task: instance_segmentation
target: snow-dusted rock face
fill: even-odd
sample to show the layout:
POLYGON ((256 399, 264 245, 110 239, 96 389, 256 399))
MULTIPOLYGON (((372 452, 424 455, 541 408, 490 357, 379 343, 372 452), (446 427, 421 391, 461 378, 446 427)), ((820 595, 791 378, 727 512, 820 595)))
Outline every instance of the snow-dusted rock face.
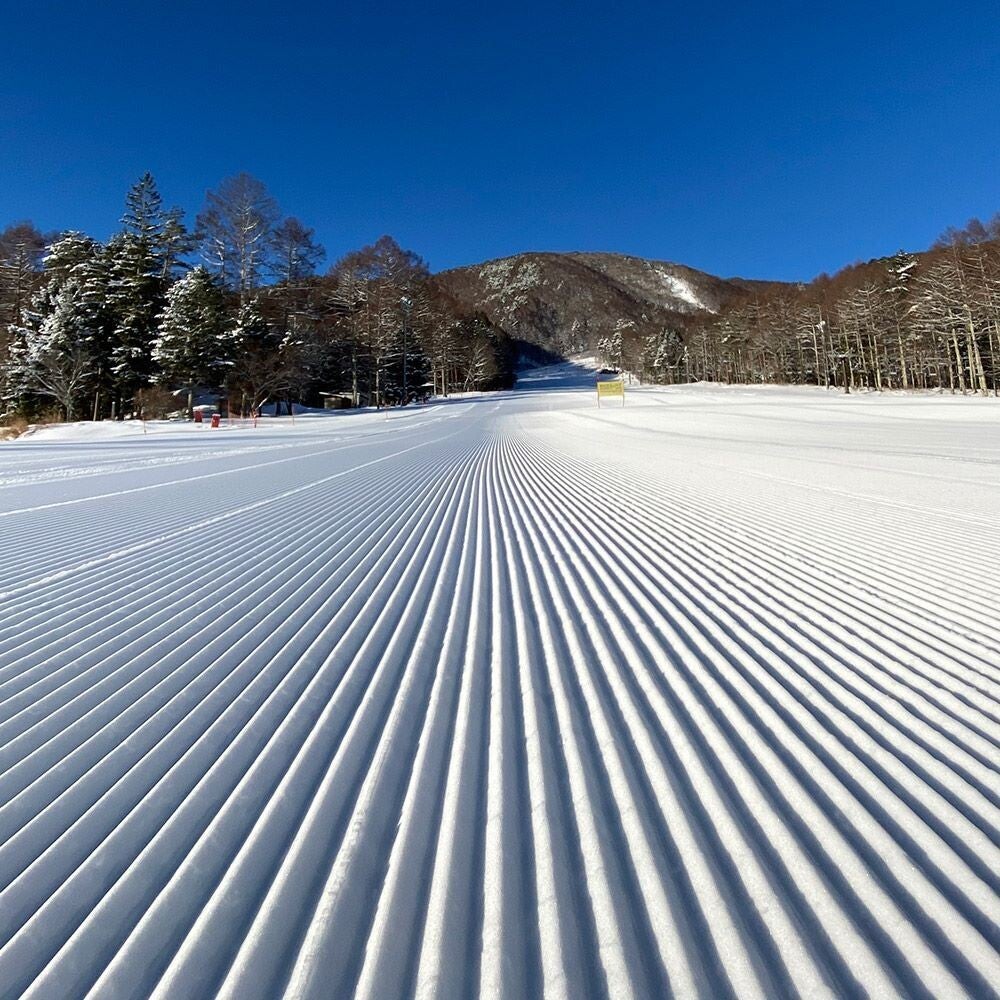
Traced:
POLYGON ((724 280, 682 265, 612 253, 526 253, 440 273, 437 280, 467 309, 484 312, 491 320, 519 339, 568 355, 591 347, 625 321, 640 336, 682 326, 686 316, 716 311, 727 302, 745 293, 743 283, 724 280))
POLYGON ((724 300, 733 294, 734 289, 728 287, 729 283, 699 271, 677 264, 623 255, 592 253, 572 256, 653 303, 678 312, 716 312, 724 300))

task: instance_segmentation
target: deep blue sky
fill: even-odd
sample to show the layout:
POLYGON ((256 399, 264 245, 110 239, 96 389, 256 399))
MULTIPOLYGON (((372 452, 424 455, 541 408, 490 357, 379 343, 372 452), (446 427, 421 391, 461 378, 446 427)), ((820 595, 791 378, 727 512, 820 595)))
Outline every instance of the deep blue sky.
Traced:
POLYGON ((264 180, 286 211, 315 227, 331 259, 388 231, 438 269, 526 250, 612 250, 683 262, 721 275, 799 279, 900 248, 922 249, 947 225, 1000 211, 1000 16, 991 2, 836 3, 632 2, 395 3, 118 2, 33 0, 5 19, 4 67, 0 79, 0 224, 31 217, 41 228, 80 228, 104 239, 115 228, 126 188, 147 168, 155 174, 166 202, 183 205, 192 220, 208 189, 225 176, 245 169, 264 180))

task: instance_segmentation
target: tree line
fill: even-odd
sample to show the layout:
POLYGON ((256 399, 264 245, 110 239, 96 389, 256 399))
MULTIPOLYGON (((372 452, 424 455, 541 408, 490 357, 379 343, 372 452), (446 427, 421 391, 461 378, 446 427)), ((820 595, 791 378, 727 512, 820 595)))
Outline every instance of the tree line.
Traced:
POLYGON ((33 418, 55 409, 65 420, 160 415, 192 406, 199 389, 227 396, 233 409, 250 412, 265 403, 322 405, 323 399, 336 394, 355 405, 394 406, 435 393, 501 388, 513 384, 513 349, 509 338, 480 314, 466 312, 434 283, 425 261, 387 236, 338 260, 324 275, 316 272, 325 255, 311 228, 283 214, 263 183, 245 173, 226 179, 209 195, 191 228, 180 209, 165 207, 154 178, 147 172, 127 193, 120 230, 105 243, 77 231, 45 235, 27 221, 0 230, 0 415, 33 418))
POLYGON ((743 291, 716 314, 679 318, 676 327, 637 337, 626 323, 599 342, 598 351, 605 362, 633 372, 645 381, 668 383, 704 380, 731 383, 767 383, 810 384, 852 390, 928 389, 1000 395, 1000 214, 986 224, 974 218, 963 229, 949 228, 926 253, 899 252, 890 257, 850 266, 834 276, 822 275, 807 284, 744 282, 743 291))

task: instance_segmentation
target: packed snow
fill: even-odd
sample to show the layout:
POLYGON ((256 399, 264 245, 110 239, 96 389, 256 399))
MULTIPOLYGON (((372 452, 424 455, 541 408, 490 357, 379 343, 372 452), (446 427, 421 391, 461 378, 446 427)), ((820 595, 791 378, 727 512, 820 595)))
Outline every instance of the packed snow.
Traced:
POLYGON ((1000 714, 1000 403, 977 398, 845 395, 813 388, 634 387, 598 408, 592 370, 569 364, 528 372, 515 392, 383 412, 335 412, 238 424, 76 425, 0 445, 0 995, 43 997, 568 997, 994 996, 999 985, 998 718, 1000 714))

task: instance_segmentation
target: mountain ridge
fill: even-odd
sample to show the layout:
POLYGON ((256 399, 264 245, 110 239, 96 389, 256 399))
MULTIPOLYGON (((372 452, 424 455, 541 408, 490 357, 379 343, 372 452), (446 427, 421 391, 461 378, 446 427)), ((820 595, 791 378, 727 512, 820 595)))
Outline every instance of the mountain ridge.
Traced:
POLYGON ((433 280, 466 311, 481 313, 516 340, 562 355, 594 347, 599 340, 620 329, 641 336, 683 327, 692 316, 714 313, 735 301, 745 299, 755 287, 774 286, 783 283, 719 277, 682 264, 617 253, 594 251, 531 251, 438 272, 433 280))

